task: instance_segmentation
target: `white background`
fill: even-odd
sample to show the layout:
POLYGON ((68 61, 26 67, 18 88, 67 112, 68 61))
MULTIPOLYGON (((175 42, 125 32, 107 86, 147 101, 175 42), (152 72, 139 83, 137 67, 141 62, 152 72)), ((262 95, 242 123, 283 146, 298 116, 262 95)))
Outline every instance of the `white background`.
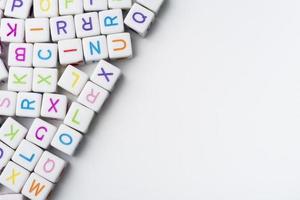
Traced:
POLYGON ((300 29, 300 0, 169 0, 163 8, 147 38, 143 39, 133 35, 135 58, 129 61, 116 63, 122 68, 124 75, 118 86, 86 137, 53 195, 54 200, 231 200, 300 200, 300 29))

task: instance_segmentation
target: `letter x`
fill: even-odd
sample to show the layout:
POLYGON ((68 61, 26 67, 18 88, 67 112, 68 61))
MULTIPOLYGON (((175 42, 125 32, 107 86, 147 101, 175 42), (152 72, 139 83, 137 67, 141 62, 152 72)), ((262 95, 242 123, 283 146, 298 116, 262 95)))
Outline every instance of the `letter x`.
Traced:
POLYGON ((53 76, 50 75, 46 77, 41 76, 43 75, 38 75, 39 79, 38 84, 40 84, 44 82, 49 85, 51 85, 51 82, 48 80, 53 76))
POLYGON ((25 84, 27 83, 23 80, 27 77, 27 74, 23 75, 24 76, 19 77, 15 74, 13 74, 13 75, 15 79, 16 80, 12 83, 19 84, 25 84))
POLYGON ((9 178, 8 176, 6 180, 9 181, 11 180, 13 185, 14 185, 16 181, 16 177, 22 174, 20 172, 16 172, 15 169, 12 169, 12 174, 9 178))
POLYGON ((101 72, 103 73, 99 73, 98 76, 104 76, 104 78, 108 81, 106 82, 110 82, 109 76, 112 76, 114 74, 112 73, 106 73, 104 69, 104 68, 101 67, 101 72))
POLYGON ((53 108, 56 113, 58 112, 56 106, 60 100, 58 98, 54 103, 52 98, 51 97, 50 100, 51 106, 48 110, 49 113, 53 108))

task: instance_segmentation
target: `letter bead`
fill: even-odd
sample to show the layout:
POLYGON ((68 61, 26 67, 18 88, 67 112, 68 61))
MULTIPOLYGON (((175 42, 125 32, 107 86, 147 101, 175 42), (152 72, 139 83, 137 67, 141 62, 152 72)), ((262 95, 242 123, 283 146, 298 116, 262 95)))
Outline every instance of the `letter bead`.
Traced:
POLYGON ((54 17, 58 16, 58 0, 33 0, 33 3, 34 17, 38 18, 47 17, 54 17))
POLYGON ((27 117, 36 118, 40 116, 40 112, 41 106, 42 95, 38 93, 23 92, 19 92, 17 96, 16 115, 20 117, 27 117))
POLYGON ((132 56, 132 49, 131 38, 129 33, 121 33, 117 34, 107 35, 108 50, 110 59, 114 60, 115 59, 131 58, 132 56))
POLYGON ((100 28, 102 34, 108 34, 119 33, 124 32, 124 26, 122 10, 120 9, 114 9, 112 10, 108 10, 99 12, 100 28))
POLYGON ((0 37, 2 42, 22 42, 24 41, 25 31, 25 24, 24 20, 20 19, 14 19, 6 18, 2 18, 1 21, 0 37))
POLYGON ((31 67, 32 65, 32 61, 33 45, 29 43, 10 43, 9 47, 8 58, 8 64, 9 66, 18 67, 31 67))
POLYGON ((31 18, 25 20, 25 38, 27 43, 45 42, 49 42, 50 40, 50 34, 49 19, 47 18, 31 18))
POLYGON ((76 64, 82 63, 83 61, 83 52, 81 39, 72 39, 68 40, 64 40, 58 41, 59 60, 61 65, 76 64))
POLYGON ((56 94, 44 93, 42 102, 41 115, 42 117, 55 119, 59 119, 61 120, 65 118, 67 107, 67 97, 64 95, 56 94))
POLYGON ((0 90, 0 116, 15 116, 16 111, 16 107, 17 93, 15 92, 0 90))
POLYGON ((36 67, 46 67, 53 68, 57 67, 58 57, 58 48, 56 43, 35 43, 33 49, 33 66, 36 67))
POLYGON ((145 7, 156 13, 159 13, 157 12, 161 9, 160 8, 164 2, 164 0, 137 0, 136 2, 145 7))
POLYGON ((121 9, 130 9, 130 8, 132 5, 132 0, 108 0, 108 2, 109 8, 114 9, 118 8, 121 9))
POLYGON ((53 42, 56 42, 60 40, 71 39, 75 38, 75 26, 73 16, 69 15, 71 16, 66 16, 54 17, 50 19, 50 23, 51 37, 53 42))
POLYGON ((33 171, 33 170, 41 156, 43 152, 43 150, 37 146, 26 140, 23 140, 16 150, 12 158, 12 162, 13 161, 29 171, 33 171))
POLYGON ((39 200, 43 200, 48 199, 48 197, 50 194, 54 186, 54 184, 53 184, 42 177, 36 174, 37 173, 32 173, 26 182, 22 190, 22 194, 30 199, 39 200))
POLYGON ((87 11, 94 11, 107 10, 108 8, 108 4, 107 0, 83 0, 84 10, 87 11))
POLYGON ((5 16, 9 17, 16 18, 24 19, 28 17, 30 13, 30 10, 32 6, 32 0, 7 0, 7 2, 5 8, 5 13, 4 11, 5 16))
POLYGON ((109 96, 109 92, 95 84, 89 81, 85 86, 78 98, 77 101, 83 105, 91 109, 96 112, 99 112, 102 106, 108 97, 109 96))
POLYGON ((94 70, 91 76, 91 81, 95 83, 105 89, 111 92, 113 89, 116 83, 120 77, 121 76, 121 72, 119 68, 111 64, 104 60, 101 60, 97 65, 94 70))
POLYGON ((26 139, 34 144, 38 145, 38 146, 44 148, 42 149, 47 149, 50 145, 52 138, 53 140, 54 135, 56 132, 57 128, 53 125, 41 119, 37 118, 36 118, 29 129, 26 139))
POLYGON ((19 145, 25 136, 28 130, 21 124, 12 118, 10 117, 6 119, 6 120, 0 129, 0 140, 6 144, 10 147, 14 149, 16 149, 19 145))
POLYGON ((94 112, 90 109, 76 102, 73 102, 70 107, 64 120, 64 123, 69 126, 83 133, 87 133, 89 126, 94 116, 94 112))
POLYGON ((5 65, 4 64, 1 58, 0 61, 0 81, 4 81, 8 79, 8 72, 5 65))
POLYGON ((31 91, 32 87, 33 68, 21 67, 10 67, 9 70, 8 86, 8 90, 13 91, 31 91))
POLYGON ((50 93, 51 92, 56 92, 57 83, 58 75, 58 71, 57 69, 39 68, 34 68, 33 72, 33 76, 32 89, 34 92, 42 92, 42 93, 46 92, 50 93))
POLYGON ((71 93, 74 95, 78 96, 81 91, 88 80, 88 75, 76 68, 71 65, 69 65, 65 70, 58 82, 58 85, 62 88, 71 93))
POLYGON ((151 24, 153 21, 155 16, 153 12, 136 3, 135 3, 130 10, 125 19, 124 23, 130 28, 139 34, 144 37, 147 33, 148 29, 149 29, 151 24))
POLYGON ((0 170, 2 170, 7 164, 10 160, 14 153, 14 150, 9 147, 3 143, 1 141, 0 143, 0 170))
POLYGON ((38 163, 35 168, 34 172, 45 178, 53 183, 57 183, 60 178, 67 164, 67 162, 66 161, 51 153, 47 151, 45 151, 41 157, 38 163))
POLYGON ((77 131, 63 124, 61 124, 56 133, 51 143, 51 146, 70 156, 73 155, 83 136, 77 131))
POLYGON ((83 1, 81 0, 59 0, 59 11, 60 15, 74 15, 78 14, 83 13, 83 1))
POLYGON ((107 41, 105 36, 101 35, 103 36, 98 36, 83 38, 82 40, 83 50, 84 54, 85 62, 98 61, 102 59, 107 59, 108 57, 107 41))
POLYGON ((90 12, 92 13, 87 13, 75 15, 74 20, 75 22, 76 34, 78 38, 93 36, 100 35, 100 29, 98 13, 96 12, 90 12))
POLYGON ((0 176, 0 183, 8 188, 14 192, 19 193, 28 178, 30 174, 27 170, 22 167, 11 161, 10 161, 4 169, 1 175, 0 176))

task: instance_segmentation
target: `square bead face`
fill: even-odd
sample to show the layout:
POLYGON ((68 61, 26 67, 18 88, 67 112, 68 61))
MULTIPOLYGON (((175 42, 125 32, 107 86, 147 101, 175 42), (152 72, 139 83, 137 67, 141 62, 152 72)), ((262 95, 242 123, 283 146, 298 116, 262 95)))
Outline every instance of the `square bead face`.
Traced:
POLYGON ((112 91, 116 83, 121 75, 121 73, 120 69, 104 60, 101 60, 97 65, 94 70, 91 76, 91 81, 95 83, 105 89, 109 91, 112 91))
POLYGON ((57 67, 58 59, 58 47, 56 43, 35 43, 33 49, 33 66, 36 67, 46 67, 53 68, 57 67))
POLYGON ((153 22, 155 16, 153 12, 136 3, 135 3, 130 10, 125 19, 124 23, 130 28, 139 34, 144 37, 148 31, 152 22, 153 22))
POLYGON ((109 96, 109 92, 95 84, 89 81, 85 86, 78 98, 77 101, 83 105, 87 107, 96 112, 99 112, 102 106, 108 97, 109 96))
POLYGON ((164 2, 164 0, 137 0, 136 2, 147 8, 156 13, 158 13, 158 12, 160 8, 164 2))
POLYGON ((32 65, 32 61, 33 45, 29 43, 10 43, 9 47, 8 56, 8 64, 9 66, 18 67, 31 67, 32 65))
POLYGON ((132 49, 131 38, 129 33, 118 33, 120 34, 116 34, 108 35, 107 38, 108 47, 109 55, 110 59, 116 59, 131 58, 132 56, 132 49))
POLYGON ((54 186, 53 184, 42 177, 34 173, 32 173, 29 177, 24 186, 22 190, 22 194, 30 199, 40 200, 44 200, 48 197, 54 186))
POLYGON ((93 36, 95 37, 91 37, 83 38, 82 41, 84 56, 86 62, 94 61, 98 61, 102 59, 107 59, 108 57, 107 41, 105 36, 93 36))
POLYGON ((130 8, 132 5, 132 0, 120 0, 122 1, 118 0, 117 1, 115 0, 108 0, 109 8, 114 9, 118 8, 121 9, 130 9, 130 8))
POLYGON ((75 26, 73 16, 61 16, 59 17, 54 17, 50 19, 50 28, 52 41, 56 42, 60 40, 71 39, 75 38, 75 26))
POLYGON ((30 43, 41 42, 49 42, 50 40, 50 34, 49 19, 47 18, 31 18, 25 20, 25 38, 26 42, 30 43))
POLYGON ((0 0, 0 9, 4 10, 5 9, 6 1, 8 0, 0 0))
POLYGON ((6 91, 0 90, 0 116, 14 116, 16 112, 16 108, 17 94, 16 92, 6 91))
POLYGON ((19 193, 21 190, 26 181, 29 176, 30 173, 27 170, 20 166, 10 161, 4 169, 0 177, 0 183, 8 188, 13 191, 17 193, 19 193))
POLYGON ((59 11, 60 15, 73 15, 83 13, 83 1, 81 0, 59 0, 59 11))
POLYGON ((14 149, 16 149, 19 145, 25 136, 27 132, 28 131, 26 127, 25 127, 21 124, 12 118, 10 117, 6 119, 6 120, 0 129, 0 140, 6 144, 10 147, 14 149))
POLYGON ((20 117, 27 117, 36 118, 40 116, 41 103, 42 99, 42 95, 38 93, 23 92, 19 92, 17 96, 16 115, 20 117))
POLYGON ((88 80, 88 75, 76 68, 70 65, 65 69, 65 70, 60 79, 59 80, 58 85, 62 88, 71 93, 74 95, 78 96, 81 91, 88 80))
POLYGON ((20 1, 13 0, 7 0, 4 13, 7 17, 17 18, 24 19, 28 17, 30 13, 30 10, 32 6, 32 0, 21 1, 23 3, 20 3, 20 1))
POLYGON ((67 107, 67 103, 68 101, 66 96, 64 95, 56 94, 44 93, 42 102, 41 115, 42 117, 55 119, 59 119, 61 120, 65 118, 66 114, 67 107))
POLYGON ((39 159, 43 152, 43 150, 37 146, 26 140, 23 140, 16 150, 12 158, 13 161, 29 171, 33 171, 33 170, 37 163, 39 159))
POLYGON ((124 32, 124 26, 122 10, 120 9, 115 9, 111 10, 108 10, 99 12, 100 27, 101 33, 102 34, 108 34, 119 33, 124 32))
POLYGON ((63 124, 58 128, 58 129, 50 145, 68 155, 73 155, 83 136, 77 131, 63 124))
POLYGON ((75 15, 74 19, 75 21, 76 34, 78 38, 100 35, 100 29, 98 13, 96 12, 90 12, 92 13, 87 13, 75 15))
POLYGON ((18 67, 10 67, 9 71, 8 86, 8 90, 13 91, 31 91, 32 87, 32 82, 33 70, 32 68, 18 67))
POLYGON ((87 11, 92 11, 107 10, 108 6, 108 4, 107 0, 83 0, 84 10, 87 11))
POLYGON ((14 150, 9 147, 5 144, 1 142, 0 143, 0 170, 2 170, 7 164, 13 155, 14 154, 14 150))
POLYGON ((94 111, 78 103, 74 102, 73 102, 70 107, 64 120, 64 123, 69 126, 83 133, 86 133, 88 130, 90 124, 94 116, 94 111))
POLYGON ((34 17, 38 18, 47 17, 53 17, 58 16, 58 0, 33 0, 33 5, 34 17))
POLYGON ((3 18, 2 20, 1 18, 1 26, 0 33, 1 41, 6 42, 22 42, 24 41, 25 33, 25 25, 24 20, 18 19, 3 18))
POLYGON ((34 171, 41 176, 45 178, 53 183, 57 183, 60 178, 64 169, 67 164, 67 162, 55 155, 47 151, 45 151, 41 157, 34 171))
POLYGON ((58 42, 59 60, 60 64, 63 65, 74 64, 78 64, 83 62, 83 55, 82 44, 81 39, 72 39, 68 40, 63 40, 58 42))
POLYGON ((32 90, 35 92, 42 92, 42 93, 46 92, 50 93, 52 92, 56 92, 57 81, 58 77, 58 71, 57 69, 39 68, 34 68, 33 73, 32 90))
POLYGON ((57 129, 55 126, 41 119, 37 118, 36 118, 29 129, 26 139, 34 144, 38 145, 38 146, 43 148, 46 149, 48 148, 52 140, 57 129))

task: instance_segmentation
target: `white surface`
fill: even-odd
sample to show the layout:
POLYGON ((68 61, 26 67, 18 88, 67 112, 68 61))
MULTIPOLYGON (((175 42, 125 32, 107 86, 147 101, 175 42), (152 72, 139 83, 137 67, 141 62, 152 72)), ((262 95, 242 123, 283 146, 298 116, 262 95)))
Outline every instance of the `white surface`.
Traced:
POLYGON ((133 38, 135 58, 125 62, 115 63, 123 69, 124 76, 102 111, 94 122, 91 130, 85 137, 77 154, 71 160, 71 165, 55 191, 52 199, 61 200, 103 199, 108 200, 201 200, 280 200, 284 199, 296 200, 300 199, 300 155, 300 124, 300 59, 300 2, 296 0, 281 1, 277 0, 213 0, 209 1, 197 0, 168 0, 145 40, 137 36, 133 38))

